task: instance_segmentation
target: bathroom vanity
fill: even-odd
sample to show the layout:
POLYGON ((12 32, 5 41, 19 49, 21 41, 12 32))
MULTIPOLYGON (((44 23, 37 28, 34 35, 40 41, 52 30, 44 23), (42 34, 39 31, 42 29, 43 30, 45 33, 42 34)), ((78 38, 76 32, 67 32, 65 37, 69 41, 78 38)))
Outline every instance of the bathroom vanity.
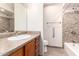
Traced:
POLYGON ((26 42, 26 44, 22 47, 18 49, 15 50, 15 51, 10 54, 10 56, 38 56, 39 54, 39 37, 40 36, 36 37, 28 42, 26 42))
POLYGON ((7 56, 5 55, 10 56, 38 56, 39 55, 39 51, 40 45, 39 47, 40 43, 40 33, 26 33, 32 36, 26 39, 20 40, 9 40, 6 38, 0 39, 0 55, 4 56, 3 55, 7 56))

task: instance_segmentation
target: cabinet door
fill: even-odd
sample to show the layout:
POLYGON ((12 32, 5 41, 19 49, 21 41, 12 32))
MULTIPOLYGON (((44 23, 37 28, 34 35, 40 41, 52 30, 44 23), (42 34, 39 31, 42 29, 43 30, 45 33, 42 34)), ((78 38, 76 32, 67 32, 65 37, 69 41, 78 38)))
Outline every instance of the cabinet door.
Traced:
POLYGON ((35 44, 36 42, 35 47, 36 51, 35 49, 35 55, 38 56, 39 55, 39 51, 40 47, 39 49, 40 45, 39 47, 40 43, 40 40, 39 42, 40 37, 38 37, 40 36, 36 37, 35 44))
POLYGON ((25 49, 21 48, 15 51, 11 54, 9 55, 12 56, 23 56, 24 54, 24 50, 25 49))
POLYGON ((35 39, 34 39, 25 45, 25 55, 28 56, 35 56, 35 39))

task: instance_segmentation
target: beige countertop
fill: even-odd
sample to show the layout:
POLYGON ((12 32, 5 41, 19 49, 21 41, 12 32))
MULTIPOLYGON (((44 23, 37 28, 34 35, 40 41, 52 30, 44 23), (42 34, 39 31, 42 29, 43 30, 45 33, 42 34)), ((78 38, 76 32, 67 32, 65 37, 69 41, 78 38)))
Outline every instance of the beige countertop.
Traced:
POLYGON ((32 33, 28 32, 29 35, 30 33, 31 37, 26 39, 20 40, 8 40, 8 38, 4 38, 0 39, 0 56, 3 56, 11 54, 9 53, 11 52, 15 50, 15 49, 19 49, 20 47, 24 46, 24 44, 36 37, 40 35, 39 31, 38 33, 32 33))

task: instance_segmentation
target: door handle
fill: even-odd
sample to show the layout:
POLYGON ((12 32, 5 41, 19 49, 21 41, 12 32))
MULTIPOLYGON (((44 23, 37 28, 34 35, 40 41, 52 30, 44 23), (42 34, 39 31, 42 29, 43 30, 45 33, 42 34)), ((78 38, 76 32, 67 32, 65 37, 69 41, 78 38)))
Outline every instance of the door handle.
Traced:
POLYGON ((53 34, 53 38, 55 38, 55 28, 53 26, 52 30, 53 34))

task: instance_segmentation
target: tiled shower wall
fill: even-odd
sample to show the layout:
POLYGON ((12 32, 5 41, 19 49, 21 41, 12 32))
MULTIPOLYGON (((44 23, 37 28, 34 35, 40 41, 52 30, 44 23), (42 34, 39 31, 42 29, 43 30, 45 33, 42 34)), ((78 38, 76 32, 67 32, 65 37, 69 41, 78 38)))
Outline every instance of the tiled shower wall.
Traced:
POLYGON ((12 31, 13 28, 11 24, 10 19, 5 18, 1 17, 0 18, 0 32, 11 31, 12 31), (11 26, 10 27, 10 25, 11 25, 11 26), (12 29, 11 30, 11 28, 12 28, 12 29))
POLYGON ((79 42, 79 12, 75 12, 73 13, 65 13, 63 19, 63 36, 64 42, 73 42, 71 41, 79 42))

